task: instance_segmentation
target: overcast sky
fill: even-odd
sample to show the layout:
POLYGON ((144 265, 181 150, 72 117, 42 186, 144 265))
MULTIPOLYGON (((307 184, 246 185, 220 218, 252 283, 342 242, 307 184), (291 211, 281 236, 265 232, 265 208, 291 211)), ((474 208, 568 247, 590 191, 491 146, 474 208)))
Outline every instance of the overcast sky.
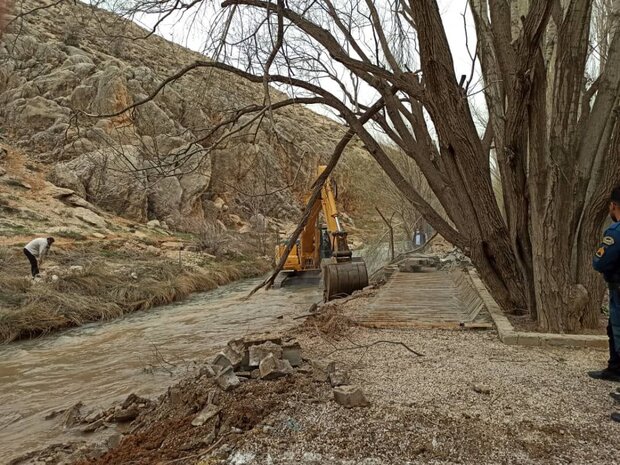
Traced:
MULTIPOLYGON (((465 43, 468 42, 471 54, 475 54, 476 41, 475 30, 472 17, 467 7, 467 0, 439 0, 440 9, 453 56, 456 76, 470 75, 472 63, 465 43)), ((205 14, 197 21, 191 22, 191 16, 185 19, 171 18, 163 22, 159 27, 157 33, 167 39, 191 49, 200 52, 204 50, 205 40, 205 32, 210 28, 205 24, 212 19, 209 14, 205 14)), ((152 15, 148 17, 144 15, 135 19, 138 24, 151 29, 158 18, 152 15)), ((485 113, 483 95, 479 93, 473 97, 475 107, 483 114, 485 113)), ((472 84, 478 84, 469 93, 479 91, 482 85, 479 81, 479 69, 477 66, 472 84)), ((338 92, 335 84, 323 83, 325 88, 333 92, 338 92)), ((367 103, 375 97, 368 92, 365 99, 367 103)), ((313 109, 322 113, 329 114, 329 110, 323 110, 314 106, 313 109)), ((381 1, 377 0, 377 5, 381 1)))

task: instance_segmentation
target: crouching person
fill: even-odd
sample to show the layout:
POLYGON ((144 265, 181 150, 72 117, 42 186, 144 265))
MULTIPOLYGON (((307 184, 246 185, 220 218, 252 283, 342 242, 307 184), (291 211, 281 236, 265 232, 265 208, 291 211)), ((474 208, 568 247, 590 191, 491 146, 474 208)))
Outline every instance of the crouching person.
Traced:
POLYGON ((34 278, 39 274, 39 270, 51 246, 54 242, 54 238, 50 237, 46 238, 37 238, 28 243, 23 250, 30 263, 32 276, 34 278))

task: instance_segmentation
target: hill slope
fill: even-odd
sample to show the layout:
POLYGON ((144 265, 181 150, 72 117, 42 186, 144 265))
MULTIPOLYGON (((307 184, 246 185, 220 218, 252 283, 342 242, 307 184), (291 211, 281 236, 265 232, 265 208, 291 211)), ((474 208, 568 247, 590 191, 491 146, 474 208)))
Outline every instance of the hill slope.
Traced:
MULTIPOLYGON (((73 190, 77 196, 109 212, 140 222, 157 219, 176 229, 198 230, 204 221, 212 222, 217 219, 234 226, 238 218, 229 219, 231 213, 246 220, 260 215, 277 219, 292 219, 298 211, 299 200, 314 176, 317 163, 328 156, 343 130, 338 124, 303 107, 282 109, 274 114, 274 128, 263 119, 263 125, 249 124, 223 145, 210 149, 231 127, 210 132, 239 108, 263 101, 263 89, 236 76, 216 70, 195 70, 170 85, 152 101, 132 111, 113 118, 88 117, 84 114, 113 114, 151 94, 161 82, 187 64, 205 57, 153 35, 139 41, 130 38, 145 36, 147 31, 108 12, 79 3, 27 0, 16 3, 16 11, 32 12, 12 22, 0 45, 0 124, 4 141, 41 163, 48 179, 58 186, 73 190)), ((369 162, 359 144, 353 144, 346 157, 369 162)), ((274 101, 283 98, 282 94, 272 90, 274 101)), ((347 189, 347 176, 342 176, 344 193, 347 189)))

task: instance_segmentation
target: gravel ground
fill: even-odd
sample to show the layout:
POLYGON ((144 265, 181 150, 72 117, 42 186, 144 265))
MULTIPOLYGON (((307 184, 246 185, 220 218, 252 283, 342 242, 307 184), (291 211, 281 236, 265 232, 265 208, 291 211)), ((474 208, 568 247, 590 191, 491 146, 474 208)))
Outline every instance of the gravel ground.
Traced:
POLYGON ((358 465, 457 464, 614 464, 620 461, 620 425, 608 419, 615 406, 608 394, 616 387, 613 383, 588 379, 585 371, 605 365, 605 351, 504 346, 493 332, 430 330, 402 331, 365 329, 354 324, 355 311, 367 303, 365 296, 339 306, 330 305, 291 332, 301 344, 308 362, 293 375, 273 381, 249 380, 231 392, 218 392, 221 417, 195 429, 190 423, 215 387, 204 378, 189 379, 168 391, 154 410, 141 418, 120 445, 98 459, 82 460, 81 465, 151 464, 212 465, 278 465, 309 464, 358 465), (346 409, 333 402, 332 390, 320 367, 334 360, 337 369, 348 372, 352 383, 362 386, 370 407, 346 409), (412 354, 407 348, 423 353, 423 357, 412 354))
MULTIPOLYGON (((229 463, 262 463, 283 464, 306 463, 345 464, 469 463, 485 464, 508 463, 520 464, 541 463, 610 464, 620 462, 619 425, 608 418, 615 406, 608 394, 616 387, 614 383, 591 380, 585 374, 587 370, 604 366, 607 355, 602 351, 555 348, 527 348, 503 345, 494 331, 396 331, 355 328, 330 334, 321 333, 319 326, 308 323, 298 338, 310 358, 331 361, 350 372, 351 382, 362 386, 371 407, 347 410, 330 401, 329 388, 319 387, 321 401, 299 402, 291 399, 264 421, 273 426, 253 429, 238 442, 229 463), (401 342, 425 356, 417 357, 398 344, 379 343, 367 348, 344 349, 371 344, 377 341, 401 342)), ((349 314, 354 315, 355 308, 365 302, 359 299, 345 305, 349 314)))

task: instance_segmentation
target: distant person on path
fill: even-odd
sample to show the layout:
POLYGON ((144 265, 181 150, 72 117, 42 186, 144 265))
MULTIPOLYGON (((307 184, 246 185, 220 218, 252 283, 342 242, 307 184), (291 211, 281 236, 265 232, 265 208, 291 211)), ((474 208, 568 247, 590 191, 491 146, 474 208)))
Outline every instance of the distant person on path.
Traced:
POLYGON ((44 259, 55 240, 51 237, 46 238, 37 238, 28 243, 23 250, 30 263, 32 276, 34 279, 39 273, 39 268, 43 263, 44 259))

